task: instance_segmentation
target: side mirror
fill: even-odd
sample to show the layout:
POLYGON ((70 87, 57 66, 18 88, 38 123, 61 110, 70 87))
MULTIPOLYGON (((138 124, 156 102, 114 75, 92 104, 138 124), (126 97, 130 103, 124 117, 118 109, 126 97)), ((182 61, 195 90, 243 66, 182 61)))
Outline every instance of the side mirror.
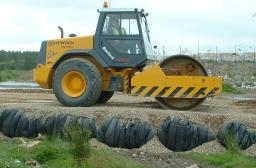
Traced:
POLYGON ((155 49, 157 49, 159 47, 155 45, 155 46, 152 47, 155 49))

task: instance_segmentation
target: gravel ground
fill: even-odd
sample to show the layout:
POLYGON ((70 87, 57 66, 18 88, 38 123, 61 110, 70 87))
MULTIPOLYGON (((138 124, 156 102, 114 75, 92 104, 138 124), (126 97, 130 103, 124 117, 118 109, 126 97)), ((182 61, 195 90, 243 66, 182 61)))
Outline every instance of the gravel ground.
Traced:
MULTIPOLYGON (((95 139, 92 140, 92 145, 94 148, 103 149, 125 156, 129 158, 137 160, 138 162, 145 163, 148 165, 152 165, 163 168, 184 168, 188 167, 192 165, 199 165, 201 164, 197 162, 188 158, 185 158, 167 149, 159 142, 157 138, 153 138, 153 139, 139 149, 133 149, 127 150, 129 149, 115 148, 111 148, 101 143, 95 139)), ((209 168, 206 166, 204 165, 205 168, 209 168)))
POLYGON ((253 145, 244 151, 243 152, 245 155, 253 157, 256 157, 256 144, 253 144, 253 145))
POLYGON ((220 144, 217 140, 213 141, 212 141, 204 144, 198 147, 193 149, 192 151, 198 153, 213 154, 222 153, 226 151, 226 149, 222 146, 220 144))
MULTIPOLYGON (((60 104, 52 93, 48 91, 46 93, 42 92, 39 93, 30 91, 29 92, 23 91, 18 91, 4 92, 0 91, 0 109, 13 108, 23 109, 27 115, 48 116, 60 113, 64 113, 81 116, 94 117, 98 124, 107 117, 118 117, 125 121, 138 118, 145 121, 148 121, 157 129, 166 117, 171 116, 177 116, 209 127, 216 133, 224 122, 238 121, 243 123, 251 129, 256 129, 256 100, 244 101, 237 100, 236 96, 253 97, 256 99, 255 95, 240 95, 224 94, 218 97, 208 99, 201 105, 190 111, 179 111, 162 109, 153 98, 141 98, 125 95, 120 93, 116 93, 109 102, 104 105, 97 105, 93 107, 65 107, 60 104)), ((169 158, 176 158, 176 154, 166 148, 155 138, 139 149, 128 150, 122 149, 110 149, 121 153, 125 153, 132 157, 138 157, 142 161, 148 162, 151 159, 145 159, 145 156, 159 159, 152 159, 155 161, 166 160, 163 162, 169 165, 175 164, 186 166, 183 160, 175 162, 169 158)), ((223 152, 225 149, 216 142, 218 141, 212 141, 193 149, 194 152, 205 153, 216 153, 223 152)), ((252 156, 256 156, 256 148, 255 145, 245 151, 247 153, 252 156)), ((103 146, 104 148, 108 148, 107 146, 94 141, 94 146, 103 146)), ((187 163, 187 165, 194 162, 193 161, 187 163)))

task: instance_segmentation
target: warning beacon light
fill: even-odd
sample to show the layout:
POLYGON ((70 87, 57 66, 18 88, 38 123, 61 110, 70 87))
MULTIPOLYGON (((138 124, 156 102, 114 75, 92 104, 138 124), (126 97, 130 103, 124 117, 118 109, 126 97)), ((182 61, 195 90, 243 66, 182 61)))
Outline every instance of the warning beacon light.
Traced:
POLYGON ((108 0, 104 0, 103 7, 104 8, 109 8, 109 1, 108 0))

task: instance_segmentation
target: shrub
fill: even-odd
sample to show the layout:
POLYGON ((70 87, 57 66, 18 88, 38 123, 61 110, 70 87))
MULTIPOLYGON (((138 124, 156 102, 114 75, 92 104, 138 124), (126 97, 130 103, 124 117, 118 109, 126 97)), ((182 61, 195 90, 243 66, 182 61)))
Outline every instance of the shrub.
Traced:
POLYGON ((91 137, 91 133, 89 130, 85 131, 82 130, 81 127, 75 126, 70 126, 72 127, 65 128, 64 135, 65 135, 65 139, 69 142, 70 146, 70 151, 73 157, 73 158, 79 166, 82 166, 85 160, 89 158, 90 157, 91 149, 90 143, 91 137))

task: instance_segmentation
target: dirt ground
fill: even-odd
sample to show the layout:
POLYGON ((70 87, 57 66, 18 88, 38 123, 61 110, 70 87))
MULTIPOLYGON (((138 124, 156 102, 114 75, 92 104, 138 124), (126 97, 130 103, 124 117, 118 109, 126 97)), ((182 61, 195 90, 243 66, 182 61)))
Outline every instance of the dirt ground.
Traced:
POLYGON ((182 111, 168 110, 164 109, 156 102, 154 98, 136 97, 120 93, 116 93, 105 105, 96 105, 92 107, 65 107, 58 102, 54 95, 50 92, 42 93, 34 93, 30 90, 21 92, 15 91, 8 92, 0 91, 0 109, 13 108, 23 109, 28 115, 32 115, 47 116, 59 113, 63 113, 96 118, 97 124, 107 117, 118 117, 124 120, 128 120, 138 118, 145 121, 149 121, 157 128, 167 116, 176 116, 210 127, 216 132, 217 132, 220 126, 225 122, 234 121, 238 121, 243 123, 252 129, 256 129, 256 94, 244 94, 240 95, 226 94, 213 98, 208 98, 204 103, 190 111, 182 111), (246 98, 250 100, 240 100, 246 98))
MULTIPOLYGON (((147 98, 137 97, 116 93, 109 102, 104 105, 98 105, 91 107, 64 107, 58 102, 53 94, 49 91, 37 93, 37 91, 17 91, 0 91, 0 109, 12 108, 23 109, 27 115, 48 116, 59 113, 64 113, 95 118, 98 124, 107 117, 118 117, 123 120, 128 120, 138 118, 145 121, 149 121, 157 130, 159 126, 167 116, 177 116, 209 127, 216 133, 224 122, 237 121, 242 122, 251 129, 256 129, 256 94, 254 93, 240 95, 226 94, 213 98, 208 98, 204 103, 192 110, 188 111, 179 111, 163 109, 153 98, 147 98)), ((129 150, 119 149, 111 149, 121 154, 125 154, 142 162, 148 162, 161 163, 161 167, 185 167, 195 163, 194 161, 182 158, 161 145, 159 141, 155 138, 140 149, 129 150)), ((195 149, 194 152, 200 152, 211 153, 211 147, 218 148, 220 149, 215 152, 221 152, 224 150, 221 146, 214 142, 209 142, 209 149, 206 144, 205 144, 195 149)), ((104 145, 94 141, 94 146, 99 147, 104 145)))

